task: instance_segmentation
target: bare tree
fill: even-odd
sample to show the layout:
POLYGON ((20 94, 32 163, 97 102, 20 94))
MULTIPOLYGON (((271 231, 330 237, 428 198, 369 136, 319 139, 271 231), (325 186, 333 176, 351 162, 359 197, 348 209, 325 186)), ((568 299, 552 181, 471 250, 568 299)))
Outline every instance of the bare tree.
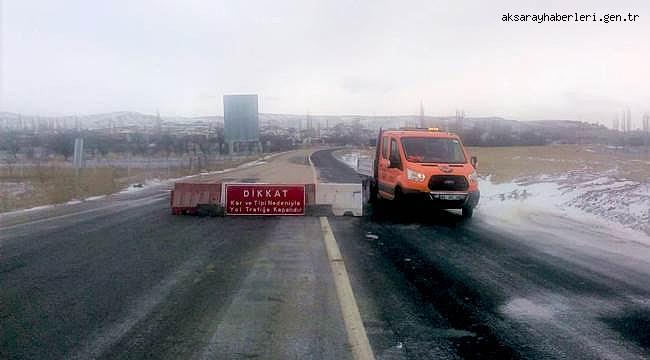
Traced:
POLYGON ((49 147, 56 153, 64 156, 65 161, 67 161, 69 157, 73 155, 74 149, 74 135, 69 133, 60 133, 51 137, 49 143, 49 147))

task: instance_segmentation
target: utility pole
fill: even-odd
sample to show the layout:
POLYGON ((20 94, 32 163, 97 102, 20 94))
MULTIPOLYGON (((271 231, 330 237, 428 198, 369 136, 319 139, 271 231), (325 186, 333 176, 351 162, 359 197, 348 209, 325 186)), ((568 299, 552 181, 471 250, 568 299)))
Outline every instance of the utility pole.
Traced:
POLYGON ((633 130, 632 116, 630 108, 628 108, 627 111, 627 123, 628 121, 627 128, 628 132, 632 132, 633 130))
POLYGON ((648 148, 650 145, 650 113, 647 113, 643 114, 643 131, 645 134, 645 136, 643 140, 645 146, 645 150, 646 154, 650 154, 650 152, 648 148))
POLYGON ((465 114, 464 110, 460 109, 462 110, 456 110, 456 115, 455 132, 460 134, 462 131, 464 127, 464 120, 465 114))
POLYGON ((424 113, 423 102, 421 99, 420 105, 419 122, 419 126, 420 128, 424 128, 425 127, 424 120, 424 113))
POLYGON ((616 142, 618 129, 618 116, 615 116, 612 120, 612 131, 610 134, 608 141, 610 142, 611 146, 616 146, 616 142))
POLYGON ((75 171, 75 175, 77 186, 79 181, 80 170, 84 165, 84 149, 83 151, 84 143, 84 138, 75 138, 74 145, 74 149, 73 164, 75 171))
POLYGON ((584 125, 582 121, 580 119, 579 122, 577 133, 577 141, 578 145, 582 145, 583 143, 583 127, 584 125))
POLYGON ((156 109, 156 114, 155 129, 154 131, 156 136, 160 136, 160 135, 162 131, 162 120, 158 109, 156 109))
POLYGON ((632 134, 633 128, 632 121, 632 117, 630 108, 628 106, 626 114, 627 126, 627 130, 628 134, 627 139, 629 144, 628 145, 628 151, 631 151, 632 146, 631 141, 632 134))
POLYGON ((311 119, 309 111, 308 111, 306 115, 306 124, 307 136, 310 137, 312 136, 313 127, 312 124, 312 119, 311 119))
POLYGON ((627 120, 626 115, 627 115, 625 110, 623 110, 622 113, 622 117, 621 124, 623 135, 623 152, 626 152, 627 150, 627 120))

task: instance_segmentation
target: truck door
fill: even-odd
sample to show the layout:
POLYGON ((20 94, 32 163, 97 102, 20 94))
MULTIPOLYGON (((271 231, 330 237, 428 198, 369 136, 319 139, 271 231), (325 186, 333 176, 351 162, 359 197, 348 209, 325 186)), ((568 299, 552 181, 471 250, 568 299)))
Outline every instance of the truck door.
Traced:
POLYGON ((389 136, 383 136, 380 142, 381 150, 379 153, 380 158, 378 160, 378 179, 377 177, 378 185, 378 189, 380 192, 387 193, 387 189, 390 187, 388 183, 388 169, 389 160, 388 162, 389 152, 389 136))
POLYGON ((398 145, 397 139, 391 138, 390 142, 389 159, 390 165, 387 172, 387 183, 390 187, 389 191, 393 196, 394 189, 397 184, 397 178, 401 174, 403 170, 403 166, 398 145))

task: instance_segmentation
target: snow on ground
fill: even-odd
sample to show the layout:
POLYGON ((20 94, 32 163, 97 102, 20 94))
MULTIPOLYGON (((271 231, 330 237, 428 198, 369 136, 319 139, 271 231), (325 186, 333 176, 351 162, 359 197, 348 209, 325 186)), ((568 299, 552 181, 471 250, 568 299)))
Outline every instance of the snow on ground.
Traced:
POLYGON ((117 193, 120 193, 118 194, 130 193, 145 190, 143 189, 149 188, 153 186, 157 186, 173 180, 165 180, 165 181, 158 179, 150 179, 152 180, 148 180, 143 183, 135 183, 130 185, 126 188, 117 193))
POLYGON ((97 195, 99 196, 94 196, 86 198, 84 201, 94 201, 102 199, 106 197, 106 195, 97 195))
MULTIPOLYGON (((495 183, 488 176, 480 179, 481 198, 477 213, 483 216, 501 216, 505 213, 512 215, 523 212, 538 211, 600 224, 610 229, 617 229, 619 232, 626 228, 650 234, 650 181, 643 183, 617 177, 618 172, 616 168, 596 174, 586 168, 579 168, 558 176, 545 175, 517 179, 511 182, 495 183)), ((335 154, 339 160, 357 171, 358 163, 371 162, 364 153, 352 150, 347 150, 341 154, 335 154)))
POLYGON ((479 208, 482 213, 496 213, 493 211, 518 209, 538 210, 593 221, 598 220, 607 222, 609 227, 614 227, 618 224, 628 228, 650 233, 650 183, 640 183, 623 179, 618 179, 612 175, 592 174, 584 172, 573 172, 563 176, 554 178, 546 176, 534 178, 521 179, 516 181, 497 184, 492 183, 489 177, 480 180, 481 200, 479 208))

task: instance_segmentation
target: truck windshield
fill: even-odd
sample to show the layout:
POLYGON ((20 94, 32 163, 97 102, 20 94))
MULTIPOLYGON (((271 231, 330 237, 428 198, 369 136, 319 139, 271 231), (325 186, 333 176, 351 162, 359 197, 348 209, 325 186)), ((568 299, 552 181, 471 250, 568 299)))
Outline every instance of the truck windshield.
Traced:
POLYGON ((410 137, 406 138, 402 138, 402 143, 407 162, 427 163, 465 163, 466 159, 460 143, 457 139, 447 138, 419 137, 410 137))

